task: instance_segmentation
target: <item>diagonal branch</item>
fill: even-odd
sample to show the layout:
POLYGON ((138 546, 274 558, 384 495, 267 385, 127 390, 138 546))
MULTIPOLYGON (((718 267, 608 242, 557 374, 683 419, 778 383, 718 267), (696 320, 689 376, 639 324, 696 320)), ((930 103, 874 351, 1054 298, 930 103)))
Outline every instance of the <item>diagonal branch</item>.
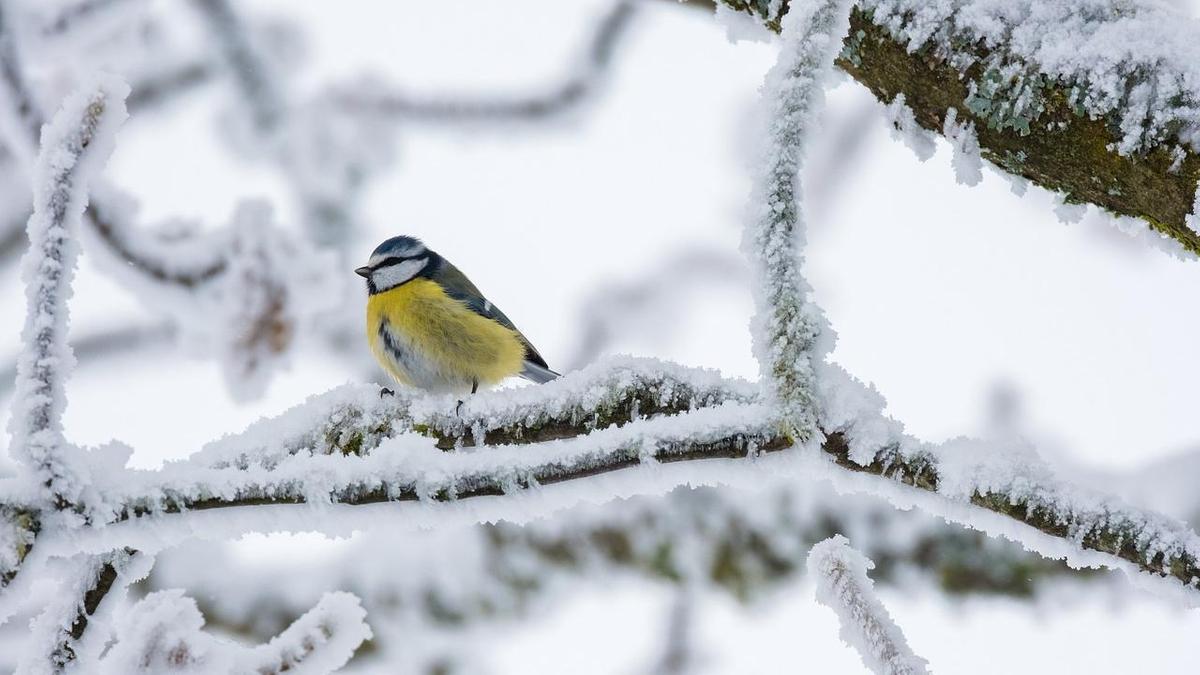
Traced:
POLYGON ((814 545, 808 559, 808 568, 816 583, 816 594, 818 601, 834 610, 839 617, 843 641, 854 647, 870 670, 877 675, 929 675, 925 661, 913 653, 904 636, 874 592, 873 583, 866 573, 875 565, 851 546, 845 537, 838 535, 814 545))
MULTIPOLYGON (((933 5, 921 0, 865 0, 857 5, 837 65, 886 104, 901 96, 922 129, 941 135, 950 109, 962 123, 973 122, 983 157, 1005 171, 1062 194, 1069 203, 1094 204, 1118 215, 1139 218, 1194 253, 1200 253, 1200 234, 1187 227, 1186 219, 1194 210, 1200 174, 1200 83, 1194 65, 1200 57, 1200 25, 1172 9, 1138 0, 1046 5, 1035 0, 1020 0, 1011 7, 975 0, 961 0, 933 5), (1105 45, 1122 44, 1119 54, 1105 45)), ((738 0, 718 0, 724 7, 757 17, 776 33, 789 4, 738 0)))
POLYGON ((45 673, 60 674, 83 656, 83 642, 89 625, 105 603, 118 589, 123 591, 127 584, 149 571, 135 551, 125 549, 105 554, 84 556, 71 561, 68 577, 58 596, 40 613, 31 626, 33 634, 30 647, 23 656, 16 671, 22 674, 45 673))

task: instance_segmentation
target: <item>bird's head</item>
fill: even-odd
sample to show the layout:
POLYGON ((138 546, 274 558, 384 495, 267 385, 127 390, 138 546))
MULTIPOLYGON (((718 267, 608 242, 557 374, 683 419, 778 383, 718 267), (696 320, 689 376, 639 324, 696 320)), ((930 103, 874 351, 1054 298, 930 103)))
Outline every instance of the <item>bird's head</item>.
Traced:
POLYGON ((373 294, 383 292, 401 285, 420 275, 431 272, 437 255, 431 251, 418 239, 407 236, 397 236, 385 241, 374 250, 369 259, 367 265, 356 269, 355 273, 366 279, 369 293, 373 294))

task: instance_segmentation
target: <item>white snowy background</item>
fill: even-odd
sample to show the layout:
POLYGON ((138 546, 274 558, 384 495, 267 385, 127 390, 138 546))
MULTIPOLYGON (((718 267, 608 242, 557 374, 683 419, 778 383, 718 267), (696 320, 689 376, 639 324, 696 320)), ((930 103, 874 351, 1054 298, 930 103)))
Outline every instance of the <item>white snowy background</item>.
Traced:
MULTIPOLYGON (((1053 196, 1035 187, 1018 197, 1003 176, 985 170, 980 186, 957 185, 945 141, 926 163, 889 136, 880 102, 845 77, 831 93, 806 168, 809 220, 808 277, 839 338, 832 359, 877 388, 910 433, 930 441, 1017 429, 1066 474, 1169 510, 1172 491, 1154 488, 1168 473, 1176 485, 1194 484, 1200 465, 1172 460, 1200 450, 1195 384, 1200 378, 1199 268, 1129 238, 1094 210, 1075 225, 1058 221, 1053 196)), ((739 248, 749 176, 749 117, 776 45, 731 41, 710 14, 664 2, 647 2, 616 49, 613 66, 595 97, 562 117, 535 123, 444 125, 409 122, 396 126, 393 166, 368 184, 364 224, 345 265, 346 283, 379 240, 401 233, 420 237, 466 272, 561 371, 583 365, 589 321, 602 311, 611 329, 602 351, 660 357, 753 379, 757 375, 747 328, 753 306, 739 248), (648 304, 613 308, 611 296, 638 284, 655 291, 648 304)), ((567 74, 607 2, 549 0, 301 3, 257 0, 237 4, 247 17, 284 17, 299 29, 306 49, 289 76, 302 91, 373 72, 414 92, 509 93, 549 87, 567 74)), ((1106 584, 1081 593, 1044 589, 1033 601, 982 597, 954 600, 923 585, 877 587, 913 648, 938 672, 1190 672, 1200 616, 1137 590, 1106 584)), ((74 442, 97 445, 115 437, 135 448, 131 465, 151 468, 341 383, 364 380, 362 368, 313 341, 297 350, 260 400, 232 400, 217 365, 167 345, 89 362, 84 359, 68 384, 67 434, 74 442)), ((264 197, 275 205, 277 222, 293 227, 299 217, 278 172, 230 154, 218 135, 224 84, 212 84, 126 123, 104 176, 136 197, 147 222, 183 216, 221 225, 245 197, 264 197)), ((546 600, 528 620, 488 625, 471 635, 471 649, 497 673, 640 673, 651 668, 675 592, 631 575, 576 581, 546 600)), ((695 643, 706 673, 861 672, 859 657, 837 639, 837 617, 814 601, 811 583, 801 579, 748 606, 713 591, 696 599, 695 643)), ((158 319, 95 267, 85 251, 71 302, 73 336, 158 319)), ((238 569, 316 568, 355 542, 280 535, 247 537, 232 547, 238 569)), ((0 352, 15 354, 25 307, 14 265, 0 279, 0 352)), ((392 545, 434 546, 445 534, 392 545)), ((0 645, 22 639, 10 625, 0 645)))

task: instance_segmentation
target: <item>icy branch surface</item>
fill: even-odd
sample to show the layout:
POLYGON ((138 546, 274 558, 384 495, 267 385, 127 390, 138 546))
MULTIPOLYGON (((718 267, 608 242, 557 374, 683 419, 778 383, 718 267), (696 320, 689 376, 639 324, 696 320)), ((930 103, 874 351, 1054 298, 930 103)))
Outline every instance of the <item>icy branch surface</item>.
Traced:
POLYGON ((877 675, 916 675, 929 673, 925 661, 913 653, 904 636, 874 592, 874 584, 867 574, 875 565, 851 546, 844 536, 836 535, 813 546, 808 559, 808 570, 815 582, 817 600, 835 611, 841 624, 840 634, 844 642, 856 649, 867 667, 877 675))
POLYGON ((801 273, 804 226, 798 191, 807 133, 816 125, 816 114, 823 102, 823 88, 848 27, 850 3, 844 0, 798 4, 783 18, 783 41, 778 62, 767 75, 763 95, 767 127, 761 166, 751 194, 751 214, 742 245, 755 266, 757 311, 753 323, 754 347, 769 405, 776 408, 784 426, 801 440, 816 434, 818 413, 815 389, 814 363, 820 363, 831 345, 818 343, 826 322, 819 309, 808 299, 811 289, 801 273))
POLYGON ((226 673, 240 675, 273 675, 287 673, 322 675, 335 672, 347 663, 362 642, 373 636, 358 598, 348 593, 327 593, 313 608, 298 619, 282 633, 265 644, 251 648, 203 632, 204 621, 194 601, 179 590, 166 590, 150 594, 129 610, 117 625, 117 643, 99 663, 99 672, 108 675, 154 675, 172 673, 226 673))
POLYGON ((27 314, 22 336, 24 350, 19 360, 11 428, 13 452, 45 487, 44 500, 77 505, 88 481, 63 436, 61 418, 65 407, 64 378, 75 362, 67 341, 67 301, 79 251, 78 236, 82 214, 87 202, 89 183, 110 155, 116 130, 126 116, 123 101, 129 90, 125 83, 103 76, 67 99, 43 133, 34 186, 34 212, 28 223, 30 247, 22 262, 22 275, 26 286, 27 314))
POLYGON ((1162 4, 1140 0, 1016 0, 1000 3, 989 0, 869 0, 861 4, 876 23, 887 28, 913 52, 929 45, 964 71, 978 61, 971 51, 978 45, 988 54, 979 65, 996 75, 976 91, 979 106, 996 106, 988 114, 1026 128, 1039 111, 1043 87, 1049 82, 1067 83, 1072 89, 1072 102, 1092 116, 1113 115, 1122 134, 1117 148, 1123 155, 1145 150, 1163 142, 1179 142, 1200 152, 1200 39, 1200 23, 1162 4))

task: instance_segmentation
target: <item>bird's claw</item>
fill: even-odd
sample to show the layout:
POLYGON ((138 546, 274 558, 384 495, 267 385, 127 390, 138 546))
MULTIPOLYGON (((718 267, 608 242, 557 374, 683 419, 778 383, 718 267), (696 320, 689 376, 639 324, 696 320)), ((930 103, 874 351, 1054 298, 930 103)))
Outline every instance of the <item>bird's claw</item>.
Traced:
POLYGON ((385 387, 380 389, 380 397, 381 401, 384 396, 394 396, 395 392, 391 389, 385 387))
POLYGON ((458 400, 456 405, 455 412, 456 416, 457 416, 461 417, 460 412, 464 402, 463 400, 458 400))

